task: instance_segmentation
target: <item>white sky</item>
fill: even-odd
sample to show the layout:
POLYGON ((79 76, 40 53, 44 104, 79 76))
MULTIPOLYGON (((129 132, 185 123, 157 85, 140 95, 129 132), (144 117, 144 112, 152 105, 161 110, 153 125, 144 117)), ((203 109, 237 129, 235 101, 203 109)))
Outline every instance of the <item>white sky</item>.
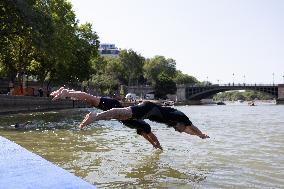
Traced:
POLYGON ((172 58, 176 60, 178 69, 185 73, 195 76, 198 80, 203 81, 208 80, 214 83, 227 83, 231 82, 240 83, 255 83, 272 84, 274 79, 274 83, 284 83, 284 0, 70 0, 77 17, 81 23, 89 22, 93 24, 93 29, 98 33, 101 43, 114 43, 118 48, 127 49, 132 49, 146 58, 151 58, 156 55, 162 55, 168 58, 172 58))

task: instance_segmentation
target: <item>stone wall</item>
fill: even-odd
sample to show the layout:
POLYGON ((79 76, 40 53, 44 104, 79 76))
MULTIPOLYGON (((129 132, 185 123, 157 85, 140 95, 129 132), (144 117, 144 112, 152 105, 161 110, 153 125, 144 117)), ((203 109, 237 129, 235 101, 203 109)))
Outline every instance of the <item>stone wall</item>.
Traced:
POLYGON ((278 95, 277 104, 284 104, 284 84, 279 84, 278 87, 278 95))
POLYGON ((284 84, 279 84, 278 87, 278 98, 280 99, 284 99, 284 84))
POLYGON ((177 101, 186 101, 185 89, 185 85, 177 85, 177 92, 176 93, 177 97, 177 101))
POLYGON ((16 96, 0 95, 0 114, 7 113, 13 113, 29 111, 38 111, 56 109, 78 108, 88 107, 86 106, 88 105, 83 102, 70 100, 62 100, 52 101, 51 98, 45 97, 40 97, 20 96, 16 96))
POLYGON ((152 87, 148 86, 128 86, 127 88, 127 92, 130 93, 134 93, 138 96, 144 98, 144 96, 148 93, 150 93, 154 91, 154 89, 152 87))

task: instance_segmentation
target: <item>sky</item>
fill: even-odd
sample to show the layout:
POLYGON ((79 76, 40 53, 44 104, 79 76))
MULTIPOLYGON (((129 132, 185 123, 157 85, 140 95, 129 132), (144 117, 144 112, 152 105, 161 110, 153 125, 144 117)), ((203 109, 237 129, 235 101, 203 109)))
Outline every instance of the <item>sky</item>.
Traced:
POLYGON ((90 22, 93 26, 93 30, 99 35, 100 43, 111 43, 122 49, 132 49, 146 58, 152 58, 158 54, 176 60, 176 67, 184 73, 191 75, 202 81, 209 81, 217 84, 232 83, 263 84, 284 83, 284 0, 279 0, 71 0, 76 16, 80 23, 90 22))

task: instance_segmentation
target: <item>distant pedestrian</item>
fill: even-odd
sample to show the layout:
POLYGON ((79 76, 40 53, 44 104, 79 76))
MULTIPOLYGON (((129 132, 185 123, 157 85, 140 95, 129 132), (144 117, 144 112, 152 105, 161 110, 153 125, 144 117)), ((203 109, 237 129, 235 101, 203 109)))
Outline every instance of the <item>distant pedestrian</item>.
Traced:
POLYGON ((39 97, 43 97, 43 91, 41 87, 40 89, 39 87, 38 92, 39 97))

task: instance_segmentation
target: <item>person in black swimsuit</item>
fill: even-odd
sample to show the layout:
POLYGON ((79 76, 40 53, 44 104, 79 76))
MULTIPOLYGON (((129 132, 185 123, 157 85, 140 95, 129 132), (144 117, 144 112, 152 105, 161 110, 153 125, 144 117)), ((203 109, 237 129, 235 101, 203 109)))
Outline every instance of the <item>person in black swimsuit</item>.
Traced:
MULTIPOLYGON (((118 100, 110 98, 93 96, 84 92, 65 89, 66 88, 62 87, 61 88, 51 93, 50 96, 54 96, 52 100, 56 100, 60 98, 70 97, 75 100, 78 100, 85 101, 92 106, 93 106, 104 111, 109 110, 113 108, 121 108, 123 107, 121 103, 118 100)), ((156 148, 162 149, 162 148, 156 136, 151 132, 151 128, 150 125, 143 120, 139 119, 135 120, 121 120, 120 122, 130 128, 135 129, 136 129, 137 133, 138 134, 142 136, 147 140, 156 148)))
POLYGON ((62 88, 50 94, 54 96, 53 101, 59 98, 68 96, 69 97, 80 100, 84 100, 88 102, 94 106, 105 111, 96 114, 92 112, 88 113, 80 124, 80 128, 83 129, 83 127, 93 122, 100 120, 106 120, 115 119, 122 122, 122 123, 131 128, 137 128, 137 133, 141 135, 146 139, 156 148, 162 149, 162 148, 156 136, 151 132, 151 128, 149 124, 142 120, 147 119, 157 122, 166 124, 170 127, 172 127, 177 131, 181 133, 184 132, 192 135, 196 135, 203 139, 210 137, 203 133, 195 126, 192 123, 186 115, 182 112, 176 109, 168 107, 164 107, 151 102, 144 102, 140 104, 124 108, 122 106, 119 102, 113 99, 95 97, 86 93, 78 91, 74 91, 62 88))
POLYGON ((84 120, 80 123, 80 128, 82 128, 86 125, 99 120, 105 120, 116 119, 121 121, 126 120, 135 120, 148 119, 155 122, 167 124, 169 127, 173 127, 177 131, 181 133, 184 132, 192 135, 196 135, 203 139, 210 137, 203 133, 195 126, 192 123, 186 115, 180 111, 176 109, 168 107, 161 106, 151 102, 146 101, 140 104, 124 108, 113 108, 109 110, 99 113, 95 114, 91 112, 85 116, 84 120))

